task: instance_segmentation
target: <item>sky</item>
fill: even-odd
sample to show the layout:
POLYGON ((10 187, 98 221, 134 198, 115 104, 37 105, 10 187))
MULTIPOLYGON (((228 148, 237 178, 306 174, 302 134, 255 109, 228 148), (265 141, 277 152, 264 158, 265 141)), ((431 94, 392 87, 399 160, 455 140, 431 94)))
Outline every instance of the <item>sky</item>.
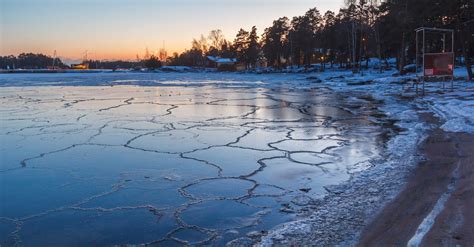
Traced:
POLYGON ((232 41, 240 27, 248 30, 255 25, 260 33, 276 19, 283 16, 291 17, 304 14, 310 8, 317 7, 322 14, 328 10, 336 11, 344 5, 342 0, 180 0, 0 0, 0 55, 17 55, 23 52, 31 52, 53 55, 54 51, 65 60, 80 60, 87 51, 89 59, 111 60, 118 59, 134 60, 137 54, 142 58, 147 47, 152 55, 164 46, 169 54, 183 51, 191 46, 191 40, 203 34, 207 36, 210 30, 221 29, 227 39, 232 41))

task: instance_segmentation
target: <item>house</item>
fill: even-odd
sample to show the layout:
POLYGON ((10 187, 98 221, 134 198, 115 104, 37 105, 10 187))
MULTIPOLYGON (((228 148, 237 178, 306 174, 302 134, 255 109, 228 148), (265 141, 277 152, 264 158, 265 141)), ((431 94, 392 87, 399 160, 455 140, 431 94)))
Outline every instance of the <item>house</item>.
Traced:
POLYGON ((83 63, 79 64, 71 64, 71 69, 81 70, 85 70, 89 69, 89 64, 87 63, 83 63))
POLYGON ((257 67, 255 68, 263 68, 268 66, 268 61, 263 55, 259 57, 255 66, 257 67))
POLYGON ((235 58, 224 58, 212 56, 207 56, 207 67, 215 68, 219 70, 220 71, 233 71, 237 70, 238 60, 235 58))

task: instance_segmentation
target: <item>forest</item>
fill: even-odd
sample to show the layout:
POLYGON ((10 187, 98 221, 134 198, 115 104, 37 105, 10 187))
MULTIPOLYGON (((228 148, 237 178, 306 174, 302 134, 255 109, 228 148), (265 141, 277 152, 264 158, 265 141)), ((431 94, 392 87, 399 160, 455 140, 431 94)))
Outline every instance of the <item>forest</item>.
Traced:
POLYGON ((44 69, 50 67, 48 66, 60 68, 67 68, 68 66, 62 62, 60 58, 53 58, 49 56, 42 54, 26 53, 22 53, 17 56, 10 55, 8 56, 0 56, 0 69, 44 69))
MULTIPOLYGON (((203 35, 193 40, 191 47, 180 54, 175 53, 164 61, 157 61, 156 57, 133 61, 87 61, 92 69, 108 69, 145 67, 156 68, 162 65, 204 67, 207 63, 207 56, 227 58, 235 58, 248 69, 254 69, 258 64, 279 69, 289 66, 309 66, 313 64, 320 64, 322 69, 335 66, 356 72, 368 68, 370 58, 378 58, 380 71, 389 65, 387 59, 396 59, 397 69, 403 74, 407 65, 415 63, 415 28, 428 27, 451 29, 455 31, 455 53, 459 63, 467 68, 469 79, 473 78, 471 65, 474 59, 474 4, 472 0, 345 0, 345 6, 337 13, 330 11, 322 14, 315 6, 302 15, 291 18, 283 17, 273 21, 272 26, 265 28, 262 35, 258 35, 258 29, 254 26, 247 30, 240 29, 233 40, 227 40, 221 30, 211 30, 208 36, 203 35)), ((0 68, 44 68, 53 65, 63 68, 68 67, 58 58, 54 59, 41 54, 28 53, 17 56, 0 56, 0 68)))
POLYGON ((307 66, 318 62, 323 66, 332 66, 336 64, 340 67, 357 71, 367 67, 369 58, 378 58, 380 62, 394 57, 398 68, 402 74, 406 65, 414 63, 415 57, 415 29, 422 27, 429 27, 451 29, 455 30, 455 52, 457 57, 462 57, 468 71, 470 80, 472 77, 471 65, 474 57, 474 4, 472 0, 347 0, 345 6, 337 14, 329 10, 323 14, 316 8, 309 9, 304 15, 291 18, 282 17, 274 21, 272 26, 265 29, 260 38, 257 34, 256 26, 247 31, 241 28, 232 42, 225 39, 221 30, 212 30, 207 38, 203 35, 199 38, 193 40, 191 48, 180 54, 175 53, 169 60, 170 65, 204 66, 206 56, 236 57, 249 68, 254 68, 259 61, 265 60, 267 65, 277 68, 288 66, 307 66))

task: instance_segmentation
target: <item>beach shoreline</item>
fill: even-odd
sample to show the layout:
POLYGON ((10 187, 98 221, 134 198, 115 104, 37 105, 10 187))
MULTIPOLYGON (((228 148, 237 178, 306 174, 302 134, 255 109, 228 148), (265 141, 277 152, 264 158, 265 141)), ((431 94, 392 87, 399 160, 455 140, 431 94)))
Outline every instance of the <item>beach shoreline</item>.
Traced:
MULTIPOLYGON (((406 143, 405 150, 387 149, 388 157, 391 151, 397 151, 400 155, 392 160, 381 161, 377 166, 358 174, 347 183, 328 188, 329 194, 318 204, 313 206, 312 213, 301 214, 298 220, 280 226, 251 241, 255 246, 299 246, 303 245, 330 246, 380 246, 388 243, 394 245, 420 244, 428 246, 439 245, 468 245, 474 242, 469 233, 473 232, 473 216, 467 209, 472 208, 472 176, 472 154, 474 137, 471 131, 470 117, 462 113, 459 109, 469 107, 472 99, 472 86, 468 83, 461 82, 463 90, 441 91, 432 85, 428 96, 387 93, 389 87, 381 84, 388 81, 392 84, 402 78, 376 78, 377 86, 366 86, 362 84, 351 88, 356 91, 365 90, 372 93, 375 97, 387 101, 381 108, 400 121, 398 124, 416 135, 411 136, 412 143, 406 143), (409 106, 411 110, 402 111, 398 109, 402 105, 409 106), (411 118, 412 114, 418 115, 417 119, 411 118), (414 121, 418 124, 406 124, 414 121), (415 189, 421 193, 412 193, 415 189)), ((338 91, 348 91, 340 85, 330 85, 338 91)), ((402 137, 408 133, 402 133, 393 139, 402 138, 401 144, 408 139, 402 137)), ((229 244, 238 247, 240 239, 229 244)))
MULTIPOLYGON (((418 166, 402 191, 393 201, 386 205, 380 214, 366 227, 357 246, 376 246, 380 244, 418 246, 468 246, 474 243, 474 238, 470 233, 474 232, 474 217, 468 208, 472 208, 474 191, 472 182, 474 177, 474 171, 472 164, 474 157, 472 150, 474 150, 474 135, 466 133, 448 133, 438 127, 430 131, 429 135, 425 142, 419 148, 425 158, 418 166)), ((421 114, 423 119, 429 124, 441 125, 440 120, 432 115, 433 114, 421 114)))

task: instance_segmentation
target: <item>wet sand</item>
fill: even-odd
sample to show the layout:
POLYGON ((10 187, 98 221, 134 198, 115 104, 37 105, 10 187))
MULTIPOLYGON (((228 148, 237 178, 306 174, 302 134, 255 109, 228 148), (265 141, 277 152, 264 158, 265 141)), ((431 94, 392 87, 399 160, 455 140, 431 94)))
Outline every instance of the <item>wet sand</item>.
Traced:
MULTIPOLYGON (((409 179, 407 184, 403 190, 392 202, 385 206, 377 217, 366 227, 361 236, 358 246, 405 246, 409 245, 432 246, 474 246, 474 213, 472 209, 474 204, 474 166, 474 135, 463 133, 449 133, 437 128, 430 132, 428 137, 419 149, 426 159, 419 166, 409 179)), ((422 114, 422 118, 428 123, 439 125, 439 120, 429 114, 422 114)))

